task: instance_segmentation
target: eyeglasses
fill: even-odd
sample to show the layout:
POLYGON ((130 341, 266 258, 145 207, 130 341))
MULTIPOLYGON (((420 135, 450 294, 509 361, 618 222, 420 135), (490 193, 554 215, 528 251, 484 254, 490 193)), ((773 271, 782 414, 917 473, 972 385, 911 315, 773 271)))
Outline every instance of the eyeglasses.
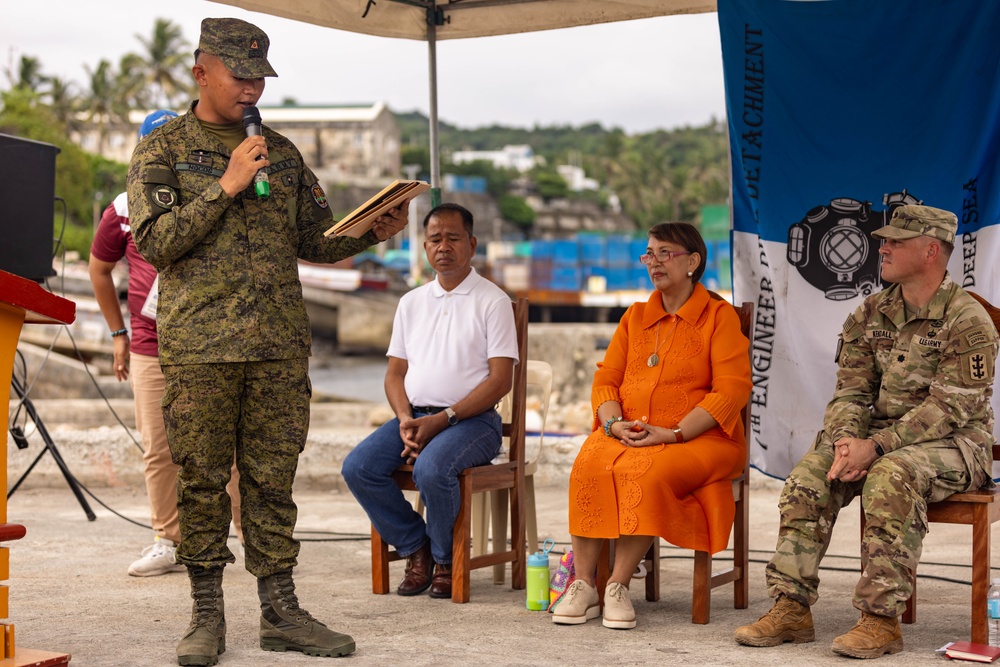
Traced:
POLYGON ((642 264, 647 265, 652 264, 654 260, 660 263, 665 263, 678 256, 688 255, 692 254, 692 251, 676 251, 660 250, 654 254, 650 252, 645 253, 639 257, 639 260, 642 264))

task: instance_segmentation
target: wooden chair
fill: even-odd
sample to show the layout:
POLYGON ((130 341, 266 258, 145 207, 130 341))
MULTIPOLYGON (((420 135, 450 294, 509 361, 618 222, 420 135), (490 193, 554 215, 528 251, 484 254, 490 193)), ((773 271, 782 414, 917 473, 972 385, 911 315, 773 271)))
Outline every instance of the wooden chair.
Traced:
MULTIPOLYGON (((992 487, 952 495, 943 500, 927 504, 927 522, 970 525, 972 529, 972 580, 971 603, 971 642, 988 644, 988 627, 986 619, 987 593, 990 586, 991 540, 991 524, 1000 520, 1000 487, 992 487)), ((907 602, 902 621, 909 624, 916 622, 917 592, 916 570, 914 572, 912 593, 907 602)), ((972 296, 984 306, 996 327, 1000 330, 1000 308, 995 307, 978 295, 970 292, 972 296)), ((992 448, 992 459, 1000 462, 1000 445, 994 444, 992 448)), ((865 513, 861 508, 861 533, 863 537, 865 527, 865 513)))
MULTIPOLYGON (((532 395, 532 387, 537 393, 539 401, 540 431, 537 446, 533 447, 531 455, 525 452, 525 492, 524 496, 527 551, 533 554, 538 548, 538 533, 533 474, 537 472, 539 460, 544 443, 544 432, 551 395, 552 379, 552 369, 548 363, 540 360, 529 359, 527 363, 527 395, 532 395)), ((495 539, 506 539, 508 506, 509 502, 506 490, 473 495, 473 556, 486 553, 491 530, 495 539)), ((494 566, 493 584, 500 585, 505 583, 506 564, 501 563, 494 566)), ((508 394, 501 407, 501 415, 510 409, 508 394)), ((506 462, 506 448, 497 462, 506 462)))
MULTIPOLYGON (((466 469, 459 476, 461 495, 461 506, 454 525, 452 565, 452 601, 456 603, 468 603, 470 595, 470 570, 508 562, 512 562, 512 589, 524 589, 526 581, 525 520, 524 494, 525 482, 524 456, 525 442, 525 402, 527 367, 528 300, 520 297, 513 305, 518 345, 519 361, 514 368, 510 418, 503 423, 503 436, 509 440, 509 461, 499 464, 489 464, 466 469), (470 553, 473 494, 503 489, 509 492, 511 518, 511 541, 509 549, 497 550, 498 546, 506 546, 506 540, 494 540, 494 548, 492 552, 472 557, 470 553)), ((391 550, 372 526, 372 589, 375 594, 389 593, 389 563, 401 558, 395 550, 391 550)), ((412 477, 412 466, 403 465, 394 472, 395 481, 403 490, 416 490, 412 477)))
MULTIPOLYGON (((708 552, 696 551, 694 557, 692 604, 692 623, 707 624, 710 618, 711 592, 714 588, 730 583, 734 584, 734 609, 746 609, 749 602, 749 582, 748 578, 749 556, 749 449, 751 440, 750 399, 741 411, 747 445, 747 457, 742 474, 732 482, 736 510, 733 532, 733 562, 732 567, 713 573, 713 556, 708 552)), ((660 597, 660 540, 657 536, 644 559, 647 572, 645 579, 645 593, 647 601, 658 601, 660 597)), ((610 573, 613 560, 613 547, 610 540, 605 542, 599 560, 596 582, 602 605, 604 592, 610 573)), ((737 310, 742 332, 751 343, 749 353, 752 358, 754 303, 744 302, 737 310)))

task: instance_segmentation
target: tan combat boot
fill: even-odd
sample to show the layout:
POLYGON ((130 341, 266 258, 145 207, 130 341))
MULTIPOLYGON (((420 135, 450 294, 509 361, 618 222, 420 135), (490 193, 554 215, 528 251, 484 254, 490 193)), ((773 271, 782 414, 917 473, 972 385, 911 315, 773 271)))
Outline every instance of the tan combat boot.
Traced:
POLYGON ((835 653, 846 656, 857 658, 876 658, 886 654, 893 654, 903 651, 903 642, 897 617, 884 617, 862 612, 862 617, 849 632, 838 637, 834 640, 831 649, 835 653))
POLYGON ((260 645, 263 650, 278 651, 296 650, 310 656, 332 657, 347 655, 355 651, 356 646, 352 637, 333 631, 299 607, 290 569, 258 579, 258 594, 261 604, 260 645))
POLYGON ((736 642, 744 645, 760 647, 776 646, 785 642, 802 643, 814 641, 814 628, 810 608, 782 594, 776 600, 774 605, 769 612, 761 617, 754 623, 737 628, 734 634, 736 642))
POLYGON ((193 599, 192 620, 187 632, 178 644, 176 650, 179 666, 209 666, 218 664, 218 656, 226 651, 225 642, 226 627, 222 586, 223 574, 223 567, 209 569, 198 567, 189 567, 188 571, 191 584, 191 595, 193 599))

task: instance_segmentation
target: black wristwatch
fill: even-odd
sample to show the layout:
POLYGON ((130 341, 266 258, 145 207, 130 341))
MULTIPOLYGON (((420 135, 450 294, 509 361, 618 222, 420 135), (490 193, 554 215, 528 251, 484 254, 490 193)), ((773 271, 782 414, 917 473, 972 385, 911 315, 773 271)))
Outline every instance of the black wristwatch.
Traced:
POLYGON ((444 410, 447 415, 447 419, 449 426, 453 426, 457 424, 459 420, 454 410, 450 407, 446 407, 444 410))

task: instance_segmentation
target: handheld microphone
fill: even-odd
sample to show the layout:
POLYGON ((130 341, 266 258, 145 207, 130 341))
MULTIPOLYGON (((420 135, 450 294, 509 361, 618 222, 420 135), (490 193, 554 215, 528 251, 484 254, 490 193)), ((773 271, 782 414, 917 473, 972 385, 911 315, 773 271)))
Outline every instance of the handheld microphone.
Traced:
MULTIPOLYGON (((257 136, 262 135, 261 117, 258 110, 254 105, 244 108, 242 121, 246 131, 247 136, 257 136)), ((265 169, 261 167, 254 176, 253 183, 255 192, 259 198, 268 198, 270 194, 270 188, 268 176, 265 169)), ((263 158, 263 156, 258 156, 258 160, 263 158)))

